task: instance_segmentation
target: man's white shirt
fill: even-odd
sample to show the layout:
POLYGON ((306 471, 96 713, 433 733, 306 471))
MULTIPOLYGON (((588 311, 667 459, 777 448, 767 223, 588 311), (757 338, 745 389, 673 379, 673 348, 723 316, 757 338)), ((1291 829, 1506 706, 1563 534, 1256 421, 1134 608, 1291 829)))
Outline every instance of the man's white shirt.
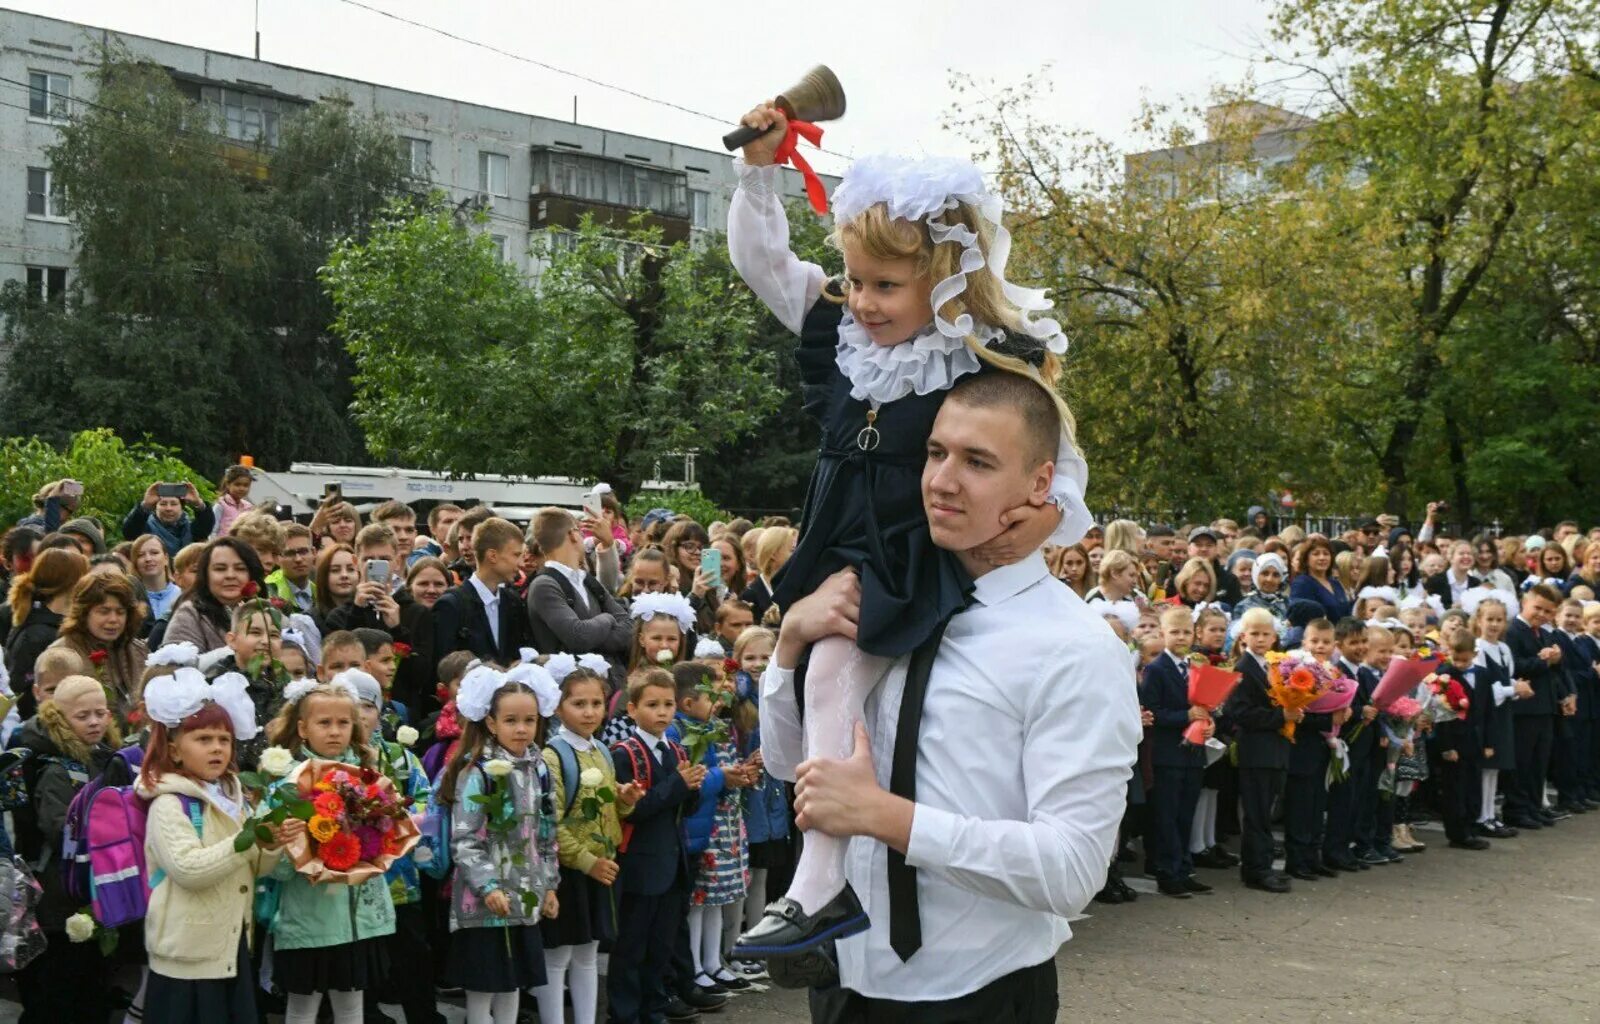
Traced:
MULTIPOLYGON (((858 836, 849 843, 845 872, 874 925, 867 933, 837 942, 841 985, 868 997, 908 1001, 951 999, 971 993, 1012 972, 1049 960, 1070 934, 1067 919, 1080 911, 1104 883, 1142 730, 1134 677, 1126 648, 1100 617, 1050 574, 1038 553, 978 578, 972 607, 952 619, 932 665, 924 708, 916 767, 916 804, 907 860, 917 871, 923 945, 904 963, 889 946, 886 845, 858 836)), ((792 673, 772 663, 763 679, 761 727, 766 770, 791 781, 805 751, 792 673)), ((878 782, 887 789, 909 656, 897 659, 868 700, 865 714, 878 782)))

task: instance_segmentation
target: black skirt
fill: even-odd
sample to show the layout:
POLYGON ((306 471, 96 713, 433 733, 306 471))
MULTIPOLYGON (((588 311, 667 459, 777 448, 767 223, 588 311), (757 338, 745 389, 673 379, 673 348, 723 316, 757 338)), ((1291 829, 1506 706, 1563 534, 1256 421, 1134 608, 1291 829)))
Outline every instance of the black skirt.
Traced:
POLYGON ((385 977, 388 966, 384 939, 372 938, 350 943, 319 947, 273 950, 273 978, 278 988, 289 994, 308 994, 333 991, 362 991, 375 986, 385 977))
POLYGON ((562 867, 558 891, 559 915, 553 919, 545 918, 539 924, 543 948, 584 945, 592 942, 611 942, 616 936, 614 901, 614 888, 605 886, 587 875, 574 869, 562 867))
POLYGON ((748 844, 749 867, 753 870, 783 871, 792 867, 793 858, 788 837, 780 839, 748 844))
POLYGON ((169 978, 152 970, 147 975, 144 1006, 145 1019, 170 1024, 253 1024, 258 1021, 255 993, 254 975, 245 940, 241 936, 235 974, 232 978, 193 980, 169 978))
POLYGON ((518 991, 544 985, 546 980, 543 950, 539 927, 534 925, 472 927, 456 930, 451 935, 448 975, 455 985, 469 992, 498 993, 518 991))

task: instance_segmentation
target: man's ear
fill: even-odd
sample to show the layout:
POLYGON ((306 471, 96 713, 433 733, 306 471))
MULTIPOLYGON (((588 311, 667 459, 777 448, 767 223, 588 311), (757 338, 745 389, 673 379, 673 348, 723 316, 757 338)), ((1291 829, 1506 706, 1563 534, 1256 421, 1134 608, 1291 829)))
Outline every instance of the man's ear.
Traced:
POLYGON ((1029 504, 1040 506, 1044 504, 1049 496, 1055 473, 1055 464, 1053 459, 1042 462, 1032 473, 1030 479, 1028 499, 1029 504))

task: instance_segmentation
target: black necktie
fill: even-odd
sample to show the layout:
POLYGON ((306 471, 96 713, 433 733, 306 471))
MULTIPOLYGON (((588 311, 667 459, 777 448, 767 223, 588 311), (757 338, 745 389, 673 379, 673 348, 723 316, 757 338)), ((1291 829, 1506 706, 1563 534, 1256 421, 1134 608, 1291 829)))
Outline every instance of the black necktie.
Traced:
POLYGON ((668 768, 668 752, 669 748, 667 742, 663 740, 656 743, 656 752, 659 763, 663 769, 668 768))
MULTIPOLYGON (((941 622, 930 637, 912 653, 901 700, 889 787, 892 793, 916 801, 915 777, 919 734, 931 668, 949 620, 941 622)), ((920 949, 922 942, 916 871, 899 851, 890 848, 887 858, 887 872, 890 913, 890 946, 904 963, 920 949)))

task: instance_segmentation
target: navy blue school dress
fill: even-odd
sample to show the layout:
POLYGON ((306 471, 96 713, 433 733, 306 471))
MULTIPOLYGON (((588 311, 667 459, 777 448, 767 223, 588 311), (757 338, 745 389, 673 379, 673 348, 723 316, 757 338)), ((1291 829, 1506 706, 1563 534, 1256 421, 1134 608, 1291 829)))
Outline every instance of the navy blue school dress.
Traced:
POLYGON ((857 644, 866 653, 887 657, 906 655, 932 634, 938 623, 964 606, 974 582, 954 554, 932 544, 922 502, 920 484, 930 431, 946 392, 906 396, 880 406, 874 415, 870 401, 851 398, 851 383, 836 365, 839 326, 846 308, 842 282, 831 278, 803 321, 797 356, 802 378, 804 410, 822 426, 821 444, 803 508, 801 535, 793 555, 774 580, 773 601, 783 610, 815 590, 826 578, 846 566, 858 569, 862 595, 857 644))

